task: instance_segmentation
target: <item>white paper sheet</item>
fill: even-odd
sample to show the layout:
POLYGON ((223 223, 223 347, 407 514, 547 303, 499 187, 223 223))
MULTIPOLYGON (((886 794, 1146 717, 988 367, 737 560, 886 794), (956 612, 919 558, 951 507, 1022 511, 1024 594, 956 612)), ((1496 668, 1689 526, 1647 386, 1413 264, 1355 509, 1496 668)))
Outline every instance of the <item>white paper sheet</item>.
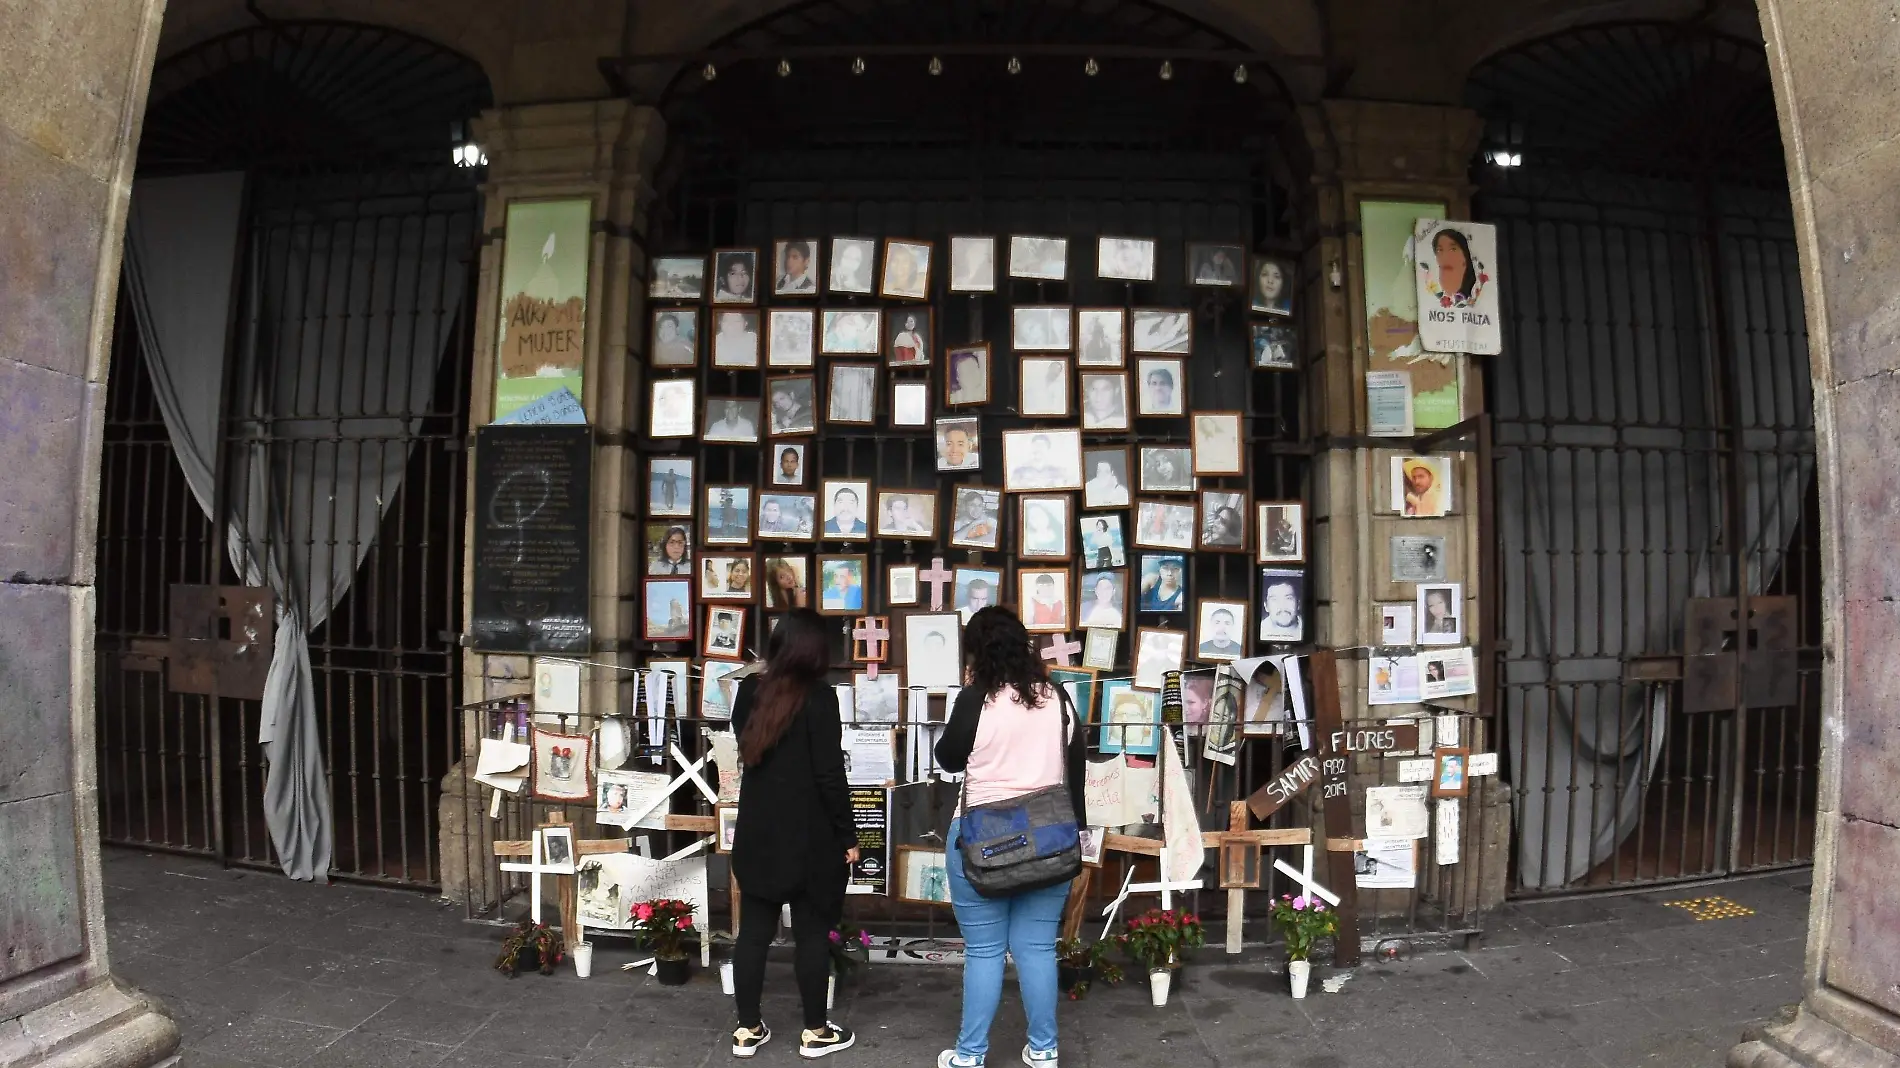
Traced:
POLYGON ((1368 837, 1417 839, 1426 837, 1431 831, 1426 803, 1427 789, 1424 785, 1370 787, 1366 789, 1366 825, 1368 837))
POLYGON ((625 828, 636 827, 653 830, 663 830, 668 806, 661 802, 667 795, 671 780, 665 772, 617 771, 598 772, 596 791, 597 805, 596 819, 600 824, 625 828), (642 818, 634 819, 642 812, 648 813, 642 818))
POLYGON ((1393 888, 1413 888, 1416 884, 1416 844, 1414 840, 1399 838, 1367 838, 1365 842, 1366 849, 1354 853, 1355 885, 1360 888, 1372 889, 1393 888))
POLYGON ((1441 866, 1455 864, 1460 861, 1461 839, 1461 823, 1462 805, 1458 798, 1441 798, 1436 803, 1434 818, 1435 841, 1434 850, 1437 864, 1441 866))
POLYGON ((478 762, 475 777, 477 781, 509 794, 520 793, 528 774, 527 767, 532 757, 532 751, 529 744, 482 738, 478 751, 478 762))
POLYGON ((869 786, 886 785, 895 781, 895 728, 879 726, 843 728, 843 749, 845 757, 848 784, 855 786, 869 786))
POLYGON ((582 664, 537 657, 533 665, 535 684, 532 706, 537 713, 568 715, 580 714, 582 664))

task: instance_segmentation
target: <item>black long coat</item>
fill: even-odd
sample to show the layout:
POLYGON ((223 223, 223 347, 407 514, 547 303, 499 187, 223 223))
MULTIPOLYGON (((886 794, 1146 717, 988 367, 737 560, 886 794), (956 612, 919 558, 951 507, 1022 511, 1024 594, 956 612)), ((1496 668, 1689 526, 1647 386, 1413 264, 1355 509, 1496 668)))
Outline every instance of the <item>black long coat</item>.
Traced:
MULTIPOLYGON (((780 903, 805 895, 835 915, 841 912, 848 873, 844 852, 856 844, 842 753, 841 717, 835 690, 822 683, 814 687, 782 737, 758 765, 744 767, 732 860, 733 871, 744 894, 780 903)), ((758 678, 743 679, 735 699, 732 719, 734 731, 741 736, 757 701, 758 678)))

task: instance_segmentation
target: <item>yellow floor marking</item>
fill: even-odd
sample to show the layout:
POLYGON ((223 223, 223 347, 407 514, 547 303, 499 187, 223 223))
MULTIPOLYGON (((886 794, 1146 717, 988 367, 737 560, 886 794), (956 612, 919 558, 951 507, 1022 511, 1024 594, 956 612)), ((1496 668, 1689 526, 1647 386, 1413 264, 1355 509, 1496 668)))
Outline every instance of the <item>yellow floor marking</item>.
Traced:
POLYGON ((1712 920, 1751 916, 1755 914, 1754 910, 1724 897, 1710 896, 1662 903, 1668 907, 1679 908, 1687 912, 1698 922, 1712 920))

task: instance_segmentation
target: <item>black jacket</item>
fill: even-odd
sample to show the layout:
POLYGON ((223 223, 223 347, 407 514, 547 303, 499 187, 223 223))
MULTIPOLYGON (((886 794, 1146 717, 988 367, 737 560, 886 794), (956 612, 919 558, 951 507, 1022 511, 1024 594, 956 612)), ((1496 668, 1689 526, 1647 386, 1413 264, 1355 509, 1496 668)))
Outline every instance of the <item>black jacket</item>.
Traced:
MULTIPOLYGON (((987 698, 972 687, 964 687, 959 694, 935 750, 937 764, 945 770, 959 774, 965 770, 975 743, 981 718, 987 698)), ((1073 731, 1069 734, 1065 759, 1065 775, 1078 826, 1088 826, 1085 803, 1086 733, 1085 725, 1075 722, 1073 731)), ((1074 720, 1073 707, 1066 692, 1056 687, 1062 706, 1065 732, 1074 720)))
MULTIPOLYGON (((840 713, 835 690, 822 683, 814 687, 782 737, 758 765, 743 768, 739 809, 731 863, 743 893, 781 902, 805 895, 826 906, 841 909, 848 872, 844 852, 857 844, 849 803, 843 759, 840 713)), ((732 713, 733 729, 741 738, 758 696, 759 678, 749 677, 741 682, 732 713)))

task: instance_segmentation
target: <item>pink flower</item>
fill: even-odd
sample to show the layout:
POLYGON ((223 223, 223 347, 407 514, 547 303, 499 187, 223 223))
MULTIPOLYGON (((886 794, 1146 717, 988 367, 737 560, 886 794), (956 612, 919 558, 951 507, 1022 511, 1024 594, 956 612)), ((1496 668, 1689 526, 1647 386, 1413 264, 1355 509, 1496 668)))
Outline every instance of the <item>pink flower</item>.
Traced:
POLYGON ((1441 297, 1441 305, 1445 307, 1451 307, 1453 304, 1453 299, 1449 295, 1441 297))
POLYGON ((650 904, 644 903, 640 903, 634 907, 634 917, 642 921, 646 921, 651 919, 653 915, 653 908, 650 904))
POLYGON ((841 937, 838 931, 834 930, 828 933, 829 941, 834 944, 839 944, 841 941, 841 937))
POLYGON ((1315 902, 1313 906, 1315 912, 1322 913, 1326 911, 1324 903, 1315 902))
POLYGON ((871 937, 867 932, 861 931, 858 936, 860 945, 867 948, 871 945, 871 937))
POLYGON ((1308 898, 1303 895, 1293 899, 1292 904, 1292 908, 1298 911, 1302 911, 1306 910, 1309 904, 1308 898))
POLYGON ((680 917, 676 922, 676 928, 683 931, 692 929, 692 921, 690 917, 680 917))

